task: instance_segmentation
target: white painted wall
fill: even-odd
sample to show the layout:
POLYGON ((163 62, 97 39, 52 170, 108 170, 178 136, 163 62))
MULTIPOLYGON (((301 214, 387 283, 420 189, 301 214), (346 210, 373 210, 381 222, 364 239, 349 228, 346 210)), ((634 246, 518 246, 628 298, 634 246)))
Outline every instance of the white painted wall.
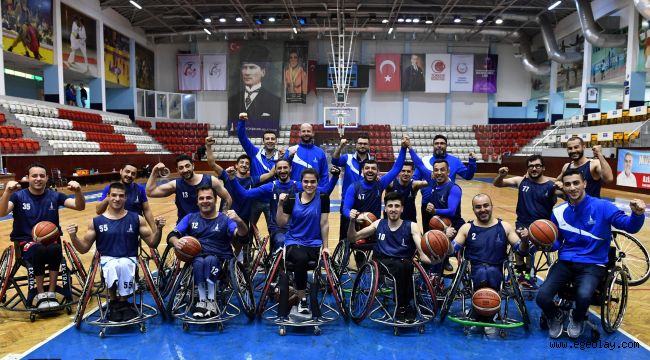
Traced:
POLYGON ((530 73, 525 70, 520 58, 514 58, 515 48, 509 44, 499 44, 497 47, 497 52, 499 55, 497 73, 497 88, 498 92, 495 95, 496 102, 522 102, 525 107, 531 95, 531 78, 530 73))
MULTIPOLYGON (((488 117, 488 98, 487 94, 463 92, 459 92, 455 93, 452 93, 452 111, 451 116, 452 124, 457 125, 462 125, 485 124, 488 117)), ((518 100, 509 100, 513 102, 518 100)))

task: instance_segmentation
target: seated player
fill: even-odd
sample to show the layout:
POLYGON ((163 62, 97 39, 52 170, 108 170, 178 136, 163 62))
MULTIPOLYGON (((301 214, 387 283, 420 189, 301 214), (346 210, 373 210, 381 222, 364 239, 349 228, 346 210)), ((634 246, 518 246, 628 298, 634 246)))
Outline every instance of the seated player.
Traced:
MULTIPOLYGON (((349 225, 347 236, 352 242, 362 238, 367 238, 375 234, 377 240, 373 250, 374 258, 385 265, 395 279, 395 287, 397 302, 396 321, 412 323, 416 320, 416 310, 413 303, 413 265, 412 260, 417 249, 421 260, 425 262, 431 262, 422 252, 419 245, 421 237, 419 227, 416 222, 400 219, 404 209, 402 197, 397 192, 389 192, 384 196, 385 210, 388 218, 381 219, 374 222, 369 226, 357 232, 352 220, 349 225)), ((360 213, 353 208, 350 212, 350 219, 356 219, 360 213)))
POLYGON ((156 248, 160 242, 165 219, 160 216, 154 220, 155 230, 154 234, 145 219, 136 212, 125 209, 127 187, 121 182, 109 184, 108 195, 108 206, 102 215, 94 217, 82 240, 77 236, 78 224, 71 224, 66 227, 75 248, 82 254, 87 253, 96 241, 96 249, 101 256, 100 263, 104 279, 109 292, 109 320, 113 322, 127 321, 139 316, 139 312, 133 303, 128 303, 128 297, 132 295, 135 289, 135 275, 140 237, 149 247, 156 248))
POLYGON ((68 181, 68 189, 74 192, 74 198, 69 198, 64 194, 51 189, 47 188, 48 177, 47 170, 42 164, 34 163, 29 166, 27 178, 29 184, 27 189, 20 190, 20 183, 10 180, 5 186, 5 190, 0 200, 0 216, 5 216, 13 211, 13 228, 9 238, 22 250, 22 258, 27 261, 33 266, 37 292, 35 299, 38 309, 45 309, 59 305, 55 294, 57 279, 62 258, 62 249, 59 240, 46 245, 32 241, 32 228, 41 221, 50 221, 59 227, 59 206, 80 211, 85 210, 85 199, 80 186, 76 181, 68 181), (49 284, 47 293, 44 288, 44 276, 46 263, 49 268, 49 284))
POLYGON ((181 250, 186 242, 182 237, 191 236, 199 240, 203 251, 193 259, 193 270, 194 282, 198 288, 199 300, 192 310, 192 315, 196 318, 207 318, 216 316, 216 283, 222 270, 222 264, 234 257, 231 241, 234 236, 241 237, 246 237, 248 233, 248 226, 233 210, 229 210, 224 213, 217 211, 216 204, 217 193, 215 189, 209 185, 202 185, 197 188, 197 200, 199 212, 187 214, 177 225, 175 229, 168 235, 168 240, 176 249, 181 250))
MULTIPOLYGON (((485 194, 477 194, 472 200, 472 208, 477 220, 471 221, 461 226, 452 243, 450 252, 457 252, 464 246, 464 259, 471 262, 471 275, 474 291, 484 287, 489 287, 496 291, 500 290, 503 277, 503 264, 508 255, 508 243, 517 252, 527 256, 529 249, 528 239, 520 240, 512 225, 492 216, 493 210, 492 202, 489 196, 485 194)), ((495 328, 484 328, 487 335, 494 333, 495 328)), ((454 230, 451 226, 448 230, 448 235, 453 235, 454 230)), ((486 322, 492 322, 494 319, 480 319, 486 322)), ((436 261, 435 256, 432 260, 436 261)))
POLYGON ((286 248, 285 259, 294 264, 294 276, 297 293, 299 299, 298 312, 302 314, 310 314, 311 312, 306 296, 308 265, 309 261, 318 261, 321 248, 329 254, 328 243, 329 226, 328 217, 330 210, 330 203, 328 195, 318 190, 318 172, 312 168, 305 168, 301 175, 301 183, 303 190, 291 196, 286 193, 280 193, 276 217, 278 226, 283 227, 288 224, 288 228, 285 238, 285 244, 286 248))
POLYGON ((567 331, 569 338, 578 338, 582 332, 589 307, 594 292, 606 274, 609 250, 612 238, 611 230, 612 226, 630 233, 637 233, 643 227, 646 204, 642 200, 634 199, 629 202, 632 213, 629 217, 609 201, 590 196, 586 192, 587 184, 582 170, 570 168, 562 174, 561 181, 568 201, 554 208, 551 219, 558 228, 558 238, 553 244, 549 251, 558 251, 558 260, 551 268, 537 295, 536 301, 548 320, 549 334, 550 338, 558 338, 563 332, 564 313, 557 308, 554 298, 560 289, 568 284, 573 283, 576 291, 575 308, 570 316, 567 331))

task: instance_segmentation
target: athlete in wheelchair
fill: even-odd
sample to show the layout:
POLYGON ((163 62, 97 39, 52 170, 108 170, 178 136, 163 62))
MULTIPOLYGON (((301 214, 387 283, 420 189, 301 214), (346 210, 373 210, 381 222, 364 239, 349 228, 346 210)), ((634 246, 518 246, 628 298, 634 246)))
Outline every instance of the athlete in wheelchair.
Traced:
POLYGON ((343 296, 338 280, 332 271, 327 244, 329 229, 328 217, 330 205, 328 195, 317 190, 318 174, 314 169, 308 168, 301 173, 302 190, 293 196, 284 193, 280 194, 276 218, 279 227, 288 226, 283 248, 276 252, 271 269, 267 276, 260 300, 258 311, 259 315, 279 325, 279 335, 286 335, 286 327, 313 327, 315 335, 320 334, 320 325, 336 320, 341 315, 345 316, 345 308, 343 296), (335 304, 327 294, 331 291, 335 304), (311 280, 308 278, 311 270, 311 280), (269 300, 272 304, 267 307, 269 300))
POLYGON ((101 215, 94 217, 82 239, 77 236, 78 228, 76 224, 68 225, 67 230, 74 246, 81 253, 87 253, 95 243, 96 250, 80 297, 74 322, 78 329, 81 325, 86 308, 91 298, 95 295, 100 309, 84 319, 86 323, 100 327, 100 337, 104 336, 107 328, 139 325, 141 333, 145 331, 145 321, 157 315, 159 311, 164 315, 162 299, 155 286, 147 261, 140 255, 140 237, 150 248, 156 248, 160 241, 165 219, 160 217, 154 219, 155 232, 152 232, 144 217, 125 209, 126 191, 124 184, 118 182, 110 184, 108 191, 108 207, 101 215), (147 286, 158 308, 144 303, 144 291, 147 286), (94 282, 99 270, 101 281, 94 282), (144 278, 142 285, 140 277, 144 278), (134 298, 131 303, 128 298, 134 298))
MULTIPOLYGON (((458 270, 444 300, 440 314, 441 323, 447 318, 464 326, 465 334, 469 334, 474 328, 481 328, 486 335, 491 336, 498 332, 502 337, 506 335, 505 329, 523 327, 528 331, 530 320, 508 252, 508 244, 512 250, 524 256, 528 254, 529 243, 527 239, 520 240, 512 225, 492 216, 493 207, 490 197, 485 194, 477 194, 472 200, 472 207, 477 220, 462 225, 451 244, 450 251, 457 252, 463 249, 463 256, 458 270), (486 315, 486 311, 480 311, 474 306, 473 295, 482 288, 490 288, 498 296, 492 310, 494 315, 486 315), (519 312, 519 319, 510 315, 512 311, 519 312), (511 308, 512 303, 516 308, 511 308)), ((454 235, 451 227, 447 235, 454 235)))
POLYGON ((608 332, 616 331, 622 320, 627 300, 627 271, 624 265, 620 268, 617 264, 620 260, 620 250, 610 248, 612 233, 612 226, 630 233, 637 233, 644 223, 645 203, 641 200, 636 199, 629 201, 632 214, 628 216, 609 201, 591 197, 585 193, 586 183, 583 174, 570 168, 562 175, 561 182, 568 201, 555 207, 551 219, 559 229, 558 238, 549 250, 558 251, 558 261, 552 265, 544 282, 538 291, 536 302, 543 311, 542 326, 547 327, 550 338, 559 338, 563 333, 565 320, 568 316, 567 336, 574 339, 580 337, 587 323, 595 331, 595 326, 586 320, 589 307, 592 303, 600 304, 603 328, 608 332), (556 295, 560 298, 560 307, 556 302, 556 295))
POLYGON ((431 262, 420 250, 420 232, 417 223, 400 219, 404 208, 402 198, 399 193, 389 192, 384 198, 387 218, 375 221, 369 226, 357 232, 354 224, 359 212, 353 208, 350 212, 350 224, 348 230, 348 239, 355 240, 375 235, 376 239, 372 256, 359 270, 353 285, 349 311, 352 318, 358 324, 367 316, 373 321, 392 326, 395 335, 399 335, 399 328, 418 327, 421 334, 424 330, 424 324, 434 319, 436 307, 436 295, 425 271, 414 257, 417 252, 422 261, 431 262))
POLYGON ((250 279, 242 264, 237 261, 234 255, 231 243, 234 237, 248 237, 248 226, 232 209, 223 213, 216 210, 216 191, 209 185, 197 187, 197 199, 199 211, 185 216, 168 236, 168 242, 181 252, 187 241, 186 236, 197 238, 201 245, 201 252, 190 261, 185 262, 174 282, 169 294, 166 311, 172 316, 182 321, 184 330, 188 330, 190 324, 217 324, 219 330, 223 330, 223 323, 241 313, 240 306, 249 318, 255 318, 255 304, 250 279), (236 295, 239 301, 239 308, 232 298, 236 295))
POLYGON ((76 277, 80 284, 85 280, 85 272, 73 248, 66 242, 61 242, 57 235, 55 240, 47 243, 34 241, 32 230, 40 221, 48 221, 59 227, 59 206, 80 211, 85 208, 85 200, 78 183, 74 181, 68 182, 68 189, 74 192, 74 198, 69 198, 64 194, 47 188, 47 169, 41 164, 35 163, 30 165, 27 170, 28 187, 23 190, 17 181, 9 181, 5 186, 5 190, 0 199, 0 216, 5 216, 13 212, 13 226, 10 238, 13 244, 5 249, 0 260, 0 307, 13 311, 30 312, 30 321, 35 321, 37 314, 55 312, 65 309, 70 314, 74 296, 78 295, 79 291, 72 283, 72 274, 76 277), (62 255, 62 247, 70 263, 69 268, 62 255), (20 271, 23 266, 25 271, 20 271))

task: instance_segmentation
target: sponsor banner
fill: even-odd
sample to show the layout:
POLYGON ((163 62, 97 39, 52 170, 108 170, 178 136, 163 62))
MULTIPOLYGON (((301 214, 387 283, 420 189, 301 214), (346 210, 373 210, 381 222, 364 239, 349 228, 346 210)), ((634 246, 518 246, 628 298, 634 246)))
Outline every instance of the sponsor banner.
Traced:
POLYGON ((214 55, 202 55, 202 63, 203 71, 202 69, 203 81, 203 90, 214 91, 221 91, 226 90, 227 67, 225 54, 218 54, 214 55))
POLYGON ((456 91, 473 92, 474 59, 474 54, 466 54, 456 55, 452 54, 451 59, 451 83, 450 87, 451 91, 456 91))
POLYGON ((497 75, 498 55, 489 54, 485 55, 477 55, 474 56, 474 77, 473 92, 478 93, 496 93, 497 89, 497 75))
POLYGON ((616 185, 635 188, 650 189, 650 151, 646 150, 633 150, 618 148, 616 185))
POLYGON ((178 87, 179 91, 196 91, 201 90, 201 64, 200 55, 177 55, 178 77, 178 87))
POLYGON ((425 92, 430 93, 450 93, 450 74, 451 54, 426 54, 426 81, 425 92))

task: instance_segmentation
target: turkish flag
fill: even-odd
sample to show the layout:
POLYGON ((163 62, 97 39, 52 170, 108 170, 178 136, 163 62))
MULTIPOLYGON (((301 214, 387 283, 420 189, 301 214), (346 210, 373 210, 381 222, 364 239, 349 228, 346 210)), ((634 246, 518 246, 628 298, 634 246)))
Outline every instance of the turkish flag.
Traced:
POLYGON ((308 93, 309 93, 313 90, 315 94, 317 94, 317 90, 316 69, 317 61, 315 60, 308 60, 308 93))
POLYGON ((400 91, 401 86, 399 65, 400 63, 400 54, 375 54, 375 90, 379 92, 389 92, 400 91))

